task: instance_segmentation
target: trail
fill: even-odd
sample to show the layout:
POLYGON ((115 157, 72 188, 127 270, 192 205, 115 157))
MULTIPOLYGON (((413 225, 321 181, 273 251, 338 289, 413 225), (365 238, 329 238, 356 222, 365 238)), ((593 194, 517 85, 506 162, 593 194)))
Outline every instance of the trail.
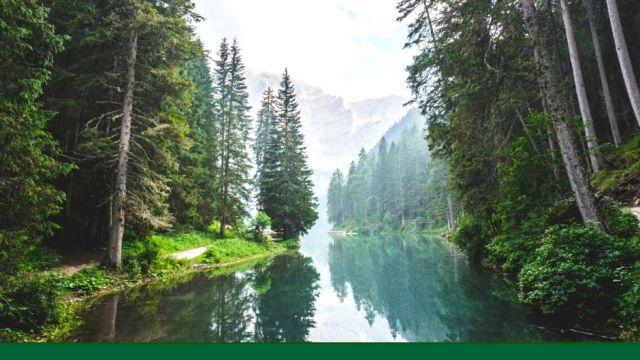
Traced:
MULTIPOLYGON (((69 276, 70 276, 86 268, 91 268, 97 266, 104 258, 104 254, 91 251, 75 251, 64 254, 57 268, 69 276)), ((202 255, 207 251, 208 247, 200 247, 166 255, 177 260, 192 260, 202 255)))
POLYGON ((210 247, 206 246, 205 247, 201 247, 183 251, 181 252, 175 253, 168 255, 168 256, 173 258, 177 260, 191 260, 196 258, 200 256, 205 253, 208 249, 210 247))

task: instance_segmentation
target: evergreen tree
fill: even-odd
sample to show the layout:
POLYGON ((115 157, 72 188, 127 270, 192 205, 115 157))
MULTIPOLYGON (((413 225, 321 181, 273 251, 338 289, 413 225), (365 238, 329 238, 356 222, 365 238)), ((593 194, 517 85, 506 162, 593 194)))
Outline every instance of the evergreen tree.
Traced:
POLYGON ((328 206, 327 216, 330 222, 337 225, 342 224, 345 220, 345 205, 347 205, 345 201, 345 183, 344 174, 338 169, 332 174, 327 194, 328 206))
POLYGON ((191 228, 203 229, 212 222, 214 200, 216 196, 215 179, 218 172, 216 132, 214 121, 213 94, 213 81, 207 62, 206 57, 202 55, 186 64, 183 71, 183 76, 194 85, 193 93, 191 97, 191 106, 187 114, 187 118, 189 125, 189 139, 191 143, 190 148, 183 151, 178 158, 179 169, 172 177, 172 192, 170 198, 171 211, 176 217, 177 224, 191 228))
POLYGON ((262 100, 260 109, 257 115, 257 121, 256 140, 254 148, 256 163, 256 183, 259 184, 261 176, 265 163, 264 158, 269 139, 271 128, 276 126, 277 122, 277 115, 275 107, 275 99, 273 91, 271 87, 267 87, 262 100))
POLYGON ((220 191, 220 203, 218 211, 218 216, 221 224, 220 234, 223 238, 226 234, 226 226, 233 223, 247 215, 247 204, 250 199, 250 190, 249 186, 252 182, 249 175, 251 165, 248 152, 248 148, 250 140, 251 120, 249 114, 248 95, 245 76, 245 68, 242 62, 239 46, 235 40, 230 49, 225 38, 221 45, 219 55, 220 59, 216 62, 217 94, 216 119, 220 133, 219 140, 221 152, 221 165, 218 183, 220 191))
POLYGON ((57 161, 56 157, 60 152, 58 144, 45 129, 53 114, 42 110, 37 98, 42 92, 43 85, 49 78, 54 54, 62 50, 62 37, 55 34, 54 29, 47 21, 48 9, 32 0, 7 0, 0 7, 0 26, 2 33, 0 46, 0 273, 9 274, 17 270, 26 253, 55 227, 47 218, 61 210, 60 206, 64 199, 64 193, 56 189, 48 182, 69 172, 71 167, 57 161))
POLYGON ((317 207, 317 199, 313 197, 313 184, 311 180, 312 171, 307 166, 307 156, 301 126, 300 114, 292 82, 287 70, 285 70, 276 100, 277 120, 277 125, 271 129, 268 143, 264 156, 264 166, 260 181, 259 206, 272 220, 272 228, 286 239, 296 239, 305 234, 313 225, 318 218, 317 207))

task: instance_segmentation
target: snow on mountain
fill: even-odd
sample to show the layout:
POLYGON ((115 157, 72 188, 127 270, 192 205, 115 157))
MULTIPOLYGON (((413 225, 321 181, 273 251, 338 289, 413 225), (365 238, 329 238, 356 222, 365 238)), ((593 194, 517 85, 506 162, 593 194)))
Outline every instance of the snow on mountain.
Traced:
MULTIPOLYGON (((406 100, 398 96, 392 96, 349 103, 342 98, 324 93, 321 87, 294 80, 294 85, 301 111, 302 129, 306 142, 310 168, 315 172, 314 181, 318 189, 326 189, 330 175, 336 168, 346 170, 351 160, 356 158, 361 148, 368 150, 374 147, 378 141, 390 128, 401 120, 411 110, 403 107, 406 100)), ((246 75, 253 115, 258 111, 261 97, 268 85, 276 91, 279 87, 281 75, 266 73, 253 73, 249 71, 246 75)))

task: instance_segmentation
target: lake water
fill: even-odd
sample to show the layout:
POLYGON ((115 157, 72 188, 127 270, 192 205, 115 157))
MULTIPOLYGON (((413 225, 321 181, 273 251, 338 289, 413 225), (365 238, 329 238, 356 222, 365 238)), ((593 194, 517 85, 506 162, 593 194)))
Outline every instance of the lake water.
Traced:
POLYGON ((178 279, 166 280, 99 299, 83 315, 83 325, 73 334, 72 341, 91 342, 428 342, 539 342, 596 340, 580 338, 569 332, 563 333, 541 323, 525 308, 518 304, 515 286, 496 274, 467 264, 449 243, 433 237, 390 236, 333 238, 328 235, 329 226, 320 224, 304 238, 298 251, 228 269, 191 274, 178 279))

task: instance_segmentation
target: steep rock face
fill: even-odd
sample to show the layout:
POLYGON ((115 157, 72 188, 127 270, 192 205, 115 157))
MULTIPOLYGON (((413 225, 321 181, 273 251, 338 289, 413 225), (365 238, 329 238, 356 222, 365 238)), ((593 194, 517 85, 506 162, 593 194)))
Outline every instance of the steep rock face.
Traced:
MULTIPOLYGON (((349 103, 342 98, 324 93, 320 87, 293 80, 300 107, 302 122, 302 130, 305 136, 309 158, 309 165, 316 173, 314 180, 319 188, 324 189, 320 183, 328 182, 329 174, 337 168, 347 169, 350 161, 356 157, 361 148, 368 150, 374 147, 379 139, 394 125, 400 121, 410 110, 402 106, 406 100, 398 96, 389 96, 382 98, 349 103)), ((254 114, 259 107, 261 96, 268 86, 278 90, 281 76, 275 74, 247 72, 247 79, 251 103, 254 114)))

